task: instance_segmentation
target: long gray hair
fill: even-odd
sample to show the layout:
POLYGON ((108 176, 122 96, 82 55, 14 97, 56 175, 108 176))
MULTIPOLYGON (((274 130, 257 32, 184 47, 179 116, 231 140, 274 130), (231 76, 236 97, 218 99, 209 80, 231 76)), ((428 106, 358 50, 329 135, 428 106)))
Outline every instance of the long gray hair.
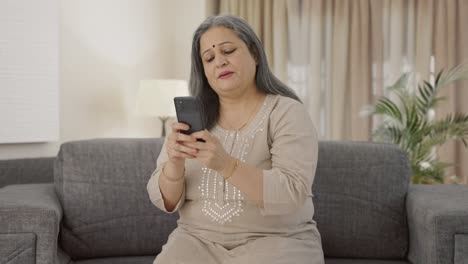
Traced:
POLYGON ((227 16, 215 16, 209 17, 198 27, 193 36, 191 56, 191 71, 189 83, 189 89, 191 94, 198 98, 202 106, 205 120, 204 121, 207 129, 211 129, 216 123, 219 117, 219 97, 211 87, 205 75, 202 60, 200 53, 200 39, 203 34, 213 27, 222 27, 230 29, 246 44, 251 54, 258 62, 255 79, 256 85, 259 90, 267 94, 278 94, 289 97, 301 102, 297 95, 292 90, 273 75, 269 68, 265 52, 260 41, 251 27, 245 21, 238 17, 226 15, 227 16))

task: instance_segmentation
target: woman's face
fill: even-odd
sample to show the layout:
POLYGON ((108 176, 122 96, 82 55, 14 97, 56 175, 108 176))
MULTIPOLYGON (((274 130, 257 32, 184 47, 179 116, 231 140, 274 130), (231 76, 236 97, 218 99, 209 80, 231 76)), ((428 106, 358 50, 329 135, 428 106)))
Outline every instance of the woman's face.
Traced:
POLYGON ((210 85, 215 91, 219 95, 237 94, 242 93, 249 89, 255 89, 256 60, 254 59, 245 43, 231 30, 223 27, 213 27, 202 35, 200 41, 200 54, 203 64, 205 75, 210 85))

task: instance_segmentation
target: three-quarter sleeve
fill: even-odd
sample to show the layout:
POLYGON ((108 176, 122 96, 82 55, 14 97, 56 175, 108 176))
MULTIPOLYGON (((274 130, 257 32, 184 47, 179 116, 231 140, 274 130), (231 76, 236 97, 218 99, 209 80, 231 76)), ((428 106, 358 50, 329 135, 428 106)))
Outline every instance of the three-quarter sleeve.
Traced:
POLYGON ((160 189, 159 182, 159 178, 161 175, 162 170, 162 166, 168 159, 166 148, 167 140, 165 140, 164 144, 158 157, 155 171, 153 172, 147 185, 147 189, 151 202, 157 207, 163 211, 167 213, 172 213, 177 211, 183 204, 185 200, 185 186, 184 186, 182 194, 176 206, 172 211, 168 211, 165 206, 162 194, 160 189))
POLYGON ((287 214, 293 212, 302 206, 306 199, 311 199, 312 194, 311 189, 316 169, 318 150, 318 142, 316 130, 304 106, 300 103, 291 99, 282 105, 278 105, 272 112, 270 116, 269 133, 271 147, 270 150, 272 162, 272 169, 263 171, 263 191, 264 206, 261 210, 262 215, 278 215, 287 214))

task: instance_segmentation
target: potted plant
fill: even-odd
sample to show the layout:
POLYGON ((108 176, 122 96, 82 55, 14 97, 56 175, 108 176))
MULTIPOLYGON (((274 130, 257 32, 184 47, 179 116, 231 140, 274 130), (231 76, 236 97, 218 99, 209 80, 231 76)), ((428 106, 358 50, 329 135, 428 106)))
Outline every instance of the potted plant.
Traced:
POLYGON ((385 95, 379 98, 375 104, 368 107, 366 111, 367 115, 375 115, 381 117, 381 123, 373 132, 373 140, 387 142, 396 144, 407 153, 411 164, 412 175, 411 182, 428 184, 444 182, 444 169, 453 165, 439 161, 436 155, 436 148, 443 145, 451 140, 461 141, 467 148, 468 128, 468 115, 463 113, 452 113, 442 118, 435 119, 435 109, 444 99, 444 97, 438 97, 438 92, 447 85, 457 80, 468 79, 468 63, 450 69, 447 71, 441 70, 437 75, 434 82, 424 81, 415 85, 410 83, 410 73, 403 74, 396 83, 385 89, 385 95))

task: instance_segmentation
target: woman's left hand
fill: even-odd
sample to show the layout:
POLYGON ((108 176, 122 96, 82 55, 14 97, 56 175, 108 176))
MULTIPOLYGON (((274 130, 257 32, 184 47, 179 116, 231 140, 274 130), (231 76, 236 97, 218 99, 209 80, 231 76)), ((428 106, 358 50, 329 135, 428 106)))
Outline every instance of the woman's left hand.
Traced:
POLYGON ((206 130, 202 130, 191 134, 191 135, 198 139, 202 139, 206 142, 184 142, 183 144, 189 147, 199 149, 195 154, 193 154, 196 158, 198 160, 208 168, 221 172, 227 169, 232 162, 233 158, 226 152, 222 145, 216 137, 212 136, 210 132, 206 130))

